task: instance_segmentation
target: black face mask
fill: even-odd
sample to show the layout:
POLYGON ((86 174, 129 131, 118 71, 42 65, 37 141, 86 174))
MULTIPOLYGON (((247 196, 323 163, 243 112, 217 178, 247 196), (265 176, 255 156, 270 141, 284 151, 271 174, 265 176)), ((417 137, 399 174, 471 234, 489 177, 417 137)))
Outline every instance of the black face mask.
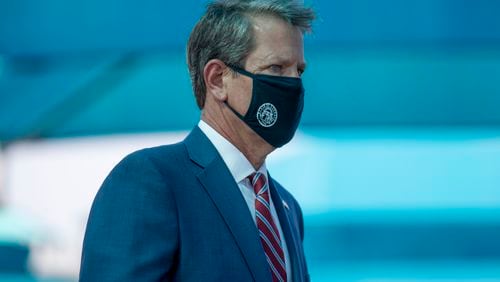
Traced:
POLYGON ((275 147, 280 147, 289 142, 293 137, 300 121, 304 102, 304 90, 301 78, 257 74, 253 74, 243 69, 232 66, 230 68, 239 73, 253 79, 253 83, 252 98, 247 112, 244 117, 226 103, 231 110, 256 133, 271 145, 275 147))

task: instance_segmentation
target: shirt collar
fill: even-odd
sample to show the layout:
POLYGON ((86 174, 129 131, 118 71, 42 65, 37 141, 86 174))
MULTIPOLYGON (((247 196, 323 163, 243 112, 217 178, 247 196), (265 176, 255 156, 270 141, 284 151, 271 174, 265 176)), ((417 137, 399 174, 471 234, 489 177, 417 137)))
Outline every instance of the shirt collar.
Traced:
MULTIPOLYGON (((228 168, 234 179, 238 183, 244 180, 250 175, 256 171, 251 164, 243 154, 231 143, 221 135, 214 129, 208 124, 202 120, 199 120, 198 126, 211 142, 214 146, 228 168)), ((267 177, 267 171, 265 161, 264 164, 257 170, 267 177)))

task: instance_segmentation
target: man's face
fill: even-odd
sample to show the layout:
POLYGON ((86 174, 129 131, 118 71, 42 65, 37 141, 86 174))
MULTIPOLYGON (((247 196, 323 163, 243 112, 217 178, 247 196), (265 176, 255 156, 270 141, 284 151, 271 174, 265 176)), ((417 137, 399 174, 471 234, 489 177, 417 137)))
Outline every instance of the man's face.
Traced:
MULTIPOLYGON (((244 66, 246 70, 255 74, 262 74, 293 77, 300 77, 305 68, 303 45, 303 37, 302 33, 299 29, 284 21, 278 18, 270 16, 259 16, 253 18, 255 42, 255 49, 249 55, 244 66)), ((245 115, 252 97, 252 79, 243 75, 239 75, 228 80, 227 86, 228 102, 233 108, 241 114, 245 115)))

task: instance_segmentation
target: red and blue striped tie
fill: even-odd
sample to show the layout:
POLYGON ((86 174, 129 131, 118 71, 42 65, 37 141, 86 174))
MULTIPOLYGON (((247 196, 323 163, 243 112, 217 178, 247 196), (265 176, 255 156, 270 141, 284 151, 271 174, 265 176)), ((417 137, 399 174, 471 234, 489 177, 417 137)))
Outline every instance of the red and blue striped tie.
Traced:
POLYGON ((256 195, 255 206, 255 210, 257 226, 264 251, 271 270, 273 281, 286 282, 287 278, 284 255, 281 239, 276 225, 271 215, 270 205, 269 188, 266 180, 266 176, 259 172, 256 172, 249 176, 256 195))

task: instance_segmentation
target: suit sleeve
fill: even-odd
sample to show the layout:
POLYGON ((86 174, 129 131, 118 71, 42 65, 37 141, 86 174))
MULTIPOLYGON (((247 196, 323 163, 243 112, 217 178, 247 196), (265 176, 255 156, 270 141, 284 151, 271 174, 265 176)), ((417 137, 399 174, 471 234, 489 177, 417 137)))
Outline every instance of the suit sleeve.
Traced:
POLYGON ((101 187, 94 200, 87 224, 83 248, 80 272, 80 281, 122 281, 168 281, 175 267, 178 244, 178 227, 175 201, 168 184, 145 152, 139 151, 128 156, 114 168, 101 187))

